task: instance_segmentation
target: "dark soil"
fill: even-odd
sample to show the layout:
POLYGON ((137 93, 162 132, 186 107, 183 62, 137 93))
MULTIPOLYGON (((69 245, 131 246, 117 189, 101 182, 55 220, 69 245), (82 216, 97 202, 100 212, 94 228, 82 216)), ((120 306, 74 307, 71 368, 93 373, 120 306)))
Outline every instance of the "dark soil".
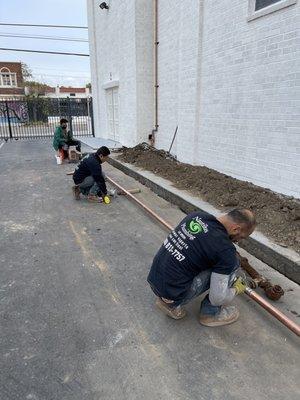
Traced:
POLYGON ((289 247, 300 252, 300 201, 292 197, 280 195, 267 189, 231 177, 206 167, 189 165, 179 162, 162 150, 157 150, 145 143, 132 148, 124 148, 121 155, 118 158, 122 161, 141 167, 171 181, 178 189, 184 189, 223 210, 238 207, 243 207, 251 209, 255 212, 258 223, 258 229, 271 239, 276 243, 284 247, 289 247))

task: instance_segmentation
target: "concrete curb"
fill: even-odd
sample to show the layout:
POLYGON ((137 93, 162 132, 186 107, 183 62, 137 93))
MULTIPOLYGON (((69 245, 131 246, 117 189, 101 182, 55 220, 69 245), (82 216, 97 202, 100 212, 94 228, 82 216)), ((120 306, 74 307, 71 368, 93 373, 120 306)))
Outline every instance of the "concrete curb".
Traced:
MULTIPOLYGON (((136 167, 130 164, 124 163, 111 157, 109 161, 111 165, 137 180, 148 187, 154 192, 166 200, 178 206, 183 212, 188 213, 197 210, 208 212, 214 215, 218 215, 222 212, 206 202, 201 200, 185 191, 177 189, 173 186, 171 182, 148 171, 136 167)), ((249 238, 238 245, 254 256, 275 269, 296 283, 300 284, 300 255, 291 249, 284 248, 272 242, 260 232, 256 232, 249 238)))

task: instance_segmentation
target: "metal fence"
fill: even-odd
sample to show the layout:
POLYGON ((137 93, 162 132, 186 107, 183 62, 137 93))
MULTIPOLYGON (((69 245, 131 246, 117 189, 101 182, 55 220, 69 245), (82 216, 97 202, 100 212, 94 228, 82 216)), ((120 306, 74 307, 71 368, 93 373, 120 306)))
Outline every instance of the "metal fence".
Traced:
POLYGON ((69 128, 74 136, 94 136, 93 111, 92 98, 82 98, 78 99, 64 98, 44 98, 40 97, 34 98, 24 98, 18 99, 4 99, 0 100, 0 138, 5 140, 12 139, 44 138, 53 137, 55 127, 59 125, 59 120, 65 117, 69 122, 69 128))

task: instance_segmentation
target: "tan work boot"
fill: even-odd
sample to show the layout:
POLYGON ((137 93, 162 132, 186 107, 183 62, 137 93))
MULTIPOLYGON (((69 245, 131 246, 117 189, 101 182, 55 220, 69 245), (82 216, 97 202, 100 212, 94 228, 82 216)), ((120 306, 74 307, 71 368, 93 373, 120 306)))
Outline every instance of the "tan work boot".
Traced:
POLYGON ((180 319, 184 318, 186 315, 186 311, 180 306, 175 307, 171 307, 159 298, 157 298, 156 302, 156 306, 167 315, 172 318, 177 320, 180 319))
POLYGON ((226 325, 230 324, 234 322, 238 319, 239 315, 239 313, 238 309, 234 306, 223 306, 219 314, 213 315, 200 315, 199 320, 200 324, 211 327, 218 326, 226 325))
POLYGON ((79 186, 76 185, 72 187, 72 189, 75 201, 76 200, 80 200, 80 190, 79 186))

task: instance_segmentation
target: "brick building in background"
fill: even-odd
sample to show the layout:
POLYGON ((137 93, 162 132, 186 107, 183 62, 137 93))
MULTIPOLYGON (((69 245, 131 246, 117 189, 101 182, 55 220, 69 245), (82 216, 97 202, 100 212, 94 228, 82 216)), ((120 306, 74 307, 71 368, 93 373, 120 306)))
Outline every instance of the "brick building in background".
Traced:
POLYGON ((300 197, 299 72, 299 46, 297 33, 300 23, 300 0, 221 0, 217 1, 201 0, 186 1, 178 0, 122 0, 107 1, 108 9, 99 9, 99 2, 87 0, 92 84, 96 136, 115 139, 128 146, 133 146, 142 141, 147 141, 155 125, 155 70, 158 78, 157 119, 158 129, 155 135, 155 147, 168 150, 177 124, 178 131, 172 150, 179 160, 192 164, 203 165, 240 179, 246 180, 281 193, 300 197), (157 4, 157 59, 154 52, 155 8, 157 4))
POLYGON ((91 96, 91 92, 89 88, 83 87, 70 87, 59 86, 55 87, 47 87, 45 90, 44 96, 46 97, 55 98, 67 98, 67 97, 79 99, 80 98, 87 98, 91 96))
POLYGON ((52 87, 47 85, 41 84, 41 86, 37 88, 38 87, 25 86, 25 95, 32 95, 36 97, 59 98, 74 98, 78 99, 83 98, 87 98, 91 97, 91 89, 84 87, 68 87, 60 86, 52 87))
POLYGON ((18 98, 24 96, 23 78, 22 71, 21 62, 0 62, 0 98, 18 98))

